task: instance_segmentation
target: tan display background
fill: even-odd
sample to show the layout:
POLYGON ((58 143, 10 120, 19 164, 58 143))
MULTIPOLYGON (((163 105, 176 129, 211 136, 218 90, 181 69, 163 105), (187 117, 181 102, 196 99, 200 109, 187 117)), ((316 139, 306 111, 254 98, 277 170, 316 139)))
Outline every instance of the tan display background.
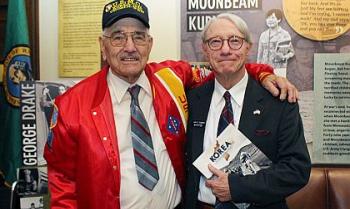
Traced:
POLYGON ((350 0, 283 0, 283 10, 288 23, 298 34, 307 38, 320 41, 333 39, 338 37, 348 31, 350 27, 350 0))
POLYGON ((107 0, 91 0, 87 1, 75 0, 61 0, 58 2, 59 6, 59 43, 58 47, 59 57, 59 77, 84 77, 90 75, 98 70, 101 66, 100 49, 98 40, 101 30, 102 9, 107 0))

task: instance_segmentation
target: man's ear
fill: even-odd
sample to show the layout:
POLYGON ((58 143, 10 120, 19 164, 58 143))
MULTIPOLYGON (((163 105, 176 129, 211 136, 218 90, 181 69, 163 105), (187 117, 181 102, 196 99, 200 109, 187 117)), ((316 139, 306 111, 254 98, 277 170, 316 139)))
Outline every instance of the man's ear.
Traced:
POLYGON ((247 43, 245 47, 246 49, 246 55, 248 56, 252 46, 252 44, 248 43, 247 43))
POLYGON ((99 39, 100 49, 103 61, 106 61, 107 58, 106 57, 105 48, 103 40, 103 39, 100 35, 99 39))
POLYGON ((202 42, 202 52, 206 61, 209 61, 208 54, 208 45, 206 43, 202 42))
POLYGON ((154 37, 150 36, 149 41, 149 50, 148 54, 150 54, 151 51, 153 46, 153 38, 154 37))

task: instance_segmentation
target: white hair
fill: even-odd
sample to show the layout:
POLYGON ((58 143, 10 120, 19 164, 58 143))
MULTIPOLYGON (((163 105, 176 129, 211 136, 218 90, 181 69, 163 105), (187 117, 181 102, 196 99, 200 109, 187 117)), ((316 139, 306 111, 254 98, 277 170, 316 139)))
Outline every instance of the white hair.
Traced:
POLYGON ((212 24, 220 19, 226 19, 232 22, 243 35, 244 36, 243 38, 250 44, 252 44, 252 39, 250 34, 249 29, 245 21, 240 17, 234 14, 230 13, 222 13, 215 17, 214 17, 208 21, 201 33, 201 37, 203 42, 206 41, 206 34, 211 24, 212 24))

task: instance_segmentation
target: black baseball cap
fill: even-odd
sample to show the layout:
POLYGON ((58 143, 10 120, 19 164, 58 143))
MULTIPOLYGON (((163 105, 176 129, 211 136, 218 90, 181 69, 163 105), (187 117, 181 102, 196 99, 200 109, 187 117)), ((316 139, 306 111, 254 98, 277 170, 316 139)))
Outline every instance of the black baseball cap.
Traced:
POLYGON ((150 28, 149 22, 148 11, 147 7, 142 3, 136 0, 116 0, 109 3, 104 6, 102 21, 102 29, 103 29, 110 26, 117 21, 123 18, 130 17, 135 18, 139 20, 148 28, 150 28))

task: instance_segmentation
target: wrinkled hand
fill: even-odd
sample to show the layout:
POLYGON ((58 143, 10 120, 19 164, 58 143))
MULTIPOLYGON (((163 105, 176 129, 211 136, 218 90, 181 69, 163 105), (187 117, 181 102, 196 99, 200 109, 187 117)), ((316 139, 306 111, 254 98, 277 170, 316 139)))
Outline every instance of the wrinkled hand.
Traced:
POLYGON ((208 167, 210 171, 214 174, 214 178, 211 179, 206 181, 206 186, 210 188, 215 196, 222 202, 229 201, 231 200, 231 196, 229 186, 228 178, 228 174, 218 169, 217 169, 211 165, 208 166, 208 167))
POLYGON ((291 103, 295 103, 299 98, 299 93, 296 87, 285 78, 271 74, 272 75, 267 76, 262 82, 262 86, 269 91, 272 95, 277 96, 279 96, 280 100, 284 100, 288 97, 288 101, 291 103))

